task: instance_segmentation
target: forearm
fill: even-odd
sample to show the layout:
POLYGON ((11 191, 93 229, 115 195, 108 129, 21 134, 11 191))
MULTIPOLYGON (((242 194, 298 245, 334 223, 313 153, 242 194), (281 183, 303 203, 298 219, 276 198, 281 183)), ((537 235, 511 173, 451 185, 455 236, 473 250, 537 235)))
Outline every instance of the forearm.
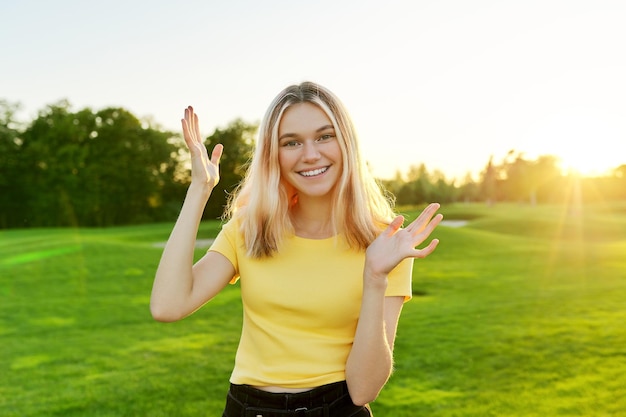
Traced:
POLYGON ((371 286, 367 284, 367 277, 363 293, 361 310, 354 341, 346 366, 346 378, 352 399, 356 404, 361 405, 372 401, 376 398, 391 374, 393 365, 393 352, 388 340, 384 318, 385 296, 385 287, 379 283, 371 286))
POLYGON ((157 270, 153 286, 150 305, 152 313, 156 320, 171 321, 181 318, 186 314, 193 286, 193 276, 192 272, 195 243, 198 229, 206 203, 212 189, 205 186, 192 183, 187 192, 181 211, 164 249, 157 270))

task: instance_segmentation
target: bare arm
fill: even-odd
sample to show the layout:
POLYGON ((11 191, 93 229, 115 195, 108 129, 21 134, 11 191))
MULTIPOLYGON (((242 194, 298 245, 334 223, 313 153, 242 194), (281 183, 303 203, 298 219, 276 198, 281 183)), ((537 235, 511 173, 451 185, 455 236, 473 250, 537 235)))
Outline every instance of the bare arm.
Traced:
POLYGON ((432 204, 424 210, 420 216, 405 229, 400 229, 403 219, 400 215, 390 225, 367 249, 364 273, 364 285, 361 309, 353 346, 346 365, 346 378, 350 394, 354 403, 358 405, 363 405, 375 400, 390 376, 393 368, 393 349, 398 321, 403 303, 403 297, 385 297, 388 274, 405 258, 424 258, 435 250, 438 243, 436 239, 432 241, 423 249, 414 249, 429 236, 442 219, 440 214, 433 217, 440 206, 437 204, 432 204))
POLYGON ((192 180, 177 221, 165 247, 155 276, 150 303, 151 314, 158 321, 175 321, 187 316, 213 297, 225 286, 235 273, 233 265, 223 255, 209 251, 194 267, 193 258, 196 236, 203 212, 211 192, 219 180, 219 162, 223 149, 221 143, 215 146, 210 159, 199 132, 198 117, 189 106, 185 111, 185 117, 182 121, 184 137, 191 154, 192 164, 192 180))

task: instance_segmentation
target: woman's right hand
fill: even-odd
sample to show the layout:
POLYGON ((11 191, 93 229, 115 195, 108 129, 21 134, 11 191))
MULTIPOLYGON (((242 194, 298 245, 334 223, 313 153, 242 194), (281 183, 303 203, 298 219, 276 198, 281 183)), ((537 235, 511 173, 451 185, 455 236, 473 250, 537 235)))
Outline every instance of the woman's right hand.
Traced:
POLYGON ((223 150, 223 144, 216 144, 209 159, 207 150, 202 139, 199 128, 198 116, 194 112, 192 105, 185 109, 183 120, 181 119, 184 138, 191 155, 192 175, 192 184, 206 185, 212 189, 219 181, 219 163, 223 150))

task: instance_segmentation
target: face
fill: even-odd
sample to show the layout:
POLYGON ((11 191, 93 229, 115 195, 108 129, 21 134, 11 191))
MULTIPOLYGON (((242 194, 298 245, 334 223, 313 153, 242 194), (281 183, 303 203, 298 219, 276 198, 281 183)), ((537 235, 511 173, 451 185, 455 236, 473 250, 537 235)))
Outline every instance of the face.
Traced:
POLYGON ((320 108, 314 104, 305 102, 291 106, 284 112, 278 128, 279 144, 278 156, 282 178, 296 190, 300 200, 304 197, 321 198, 329 197, 341 174, 342 168, 342 158, 341 151, 332 122, 320 108))

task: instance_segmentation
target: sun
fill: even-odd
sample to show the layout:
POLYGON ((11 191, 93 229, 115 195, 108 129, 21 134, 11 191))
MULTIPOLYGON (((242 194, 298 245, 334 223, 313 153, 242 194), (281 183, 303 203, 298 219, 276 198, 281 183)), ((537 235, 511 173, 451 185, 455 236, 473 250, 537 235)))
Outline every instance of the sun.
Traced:
POLYGON ((582 176, 588 177, 608 175, 614 169, 626 162, 626 155, 622 156, 623 161, 619 162, 619 158, 612 154, 621 154, 615 149, 604 146, 599 147, 604 149, 604 151, 598 150, 593 150, 582 147, 574 147, 562 146, 555 155, 559 158, 562 168, 565 173, 570 172, 576 173, 582 176))
POLYGON ((612 170, 626 163, 626 132, 616 120, 604 115, 600 116, 596 114, 573 112, 553 115, 536 124, 528 140, 533 149, 531 153, 538 155, 551 155, 558 158, 563 173, 574 172, 582 176, 599 176, 610 175, 612 170))

